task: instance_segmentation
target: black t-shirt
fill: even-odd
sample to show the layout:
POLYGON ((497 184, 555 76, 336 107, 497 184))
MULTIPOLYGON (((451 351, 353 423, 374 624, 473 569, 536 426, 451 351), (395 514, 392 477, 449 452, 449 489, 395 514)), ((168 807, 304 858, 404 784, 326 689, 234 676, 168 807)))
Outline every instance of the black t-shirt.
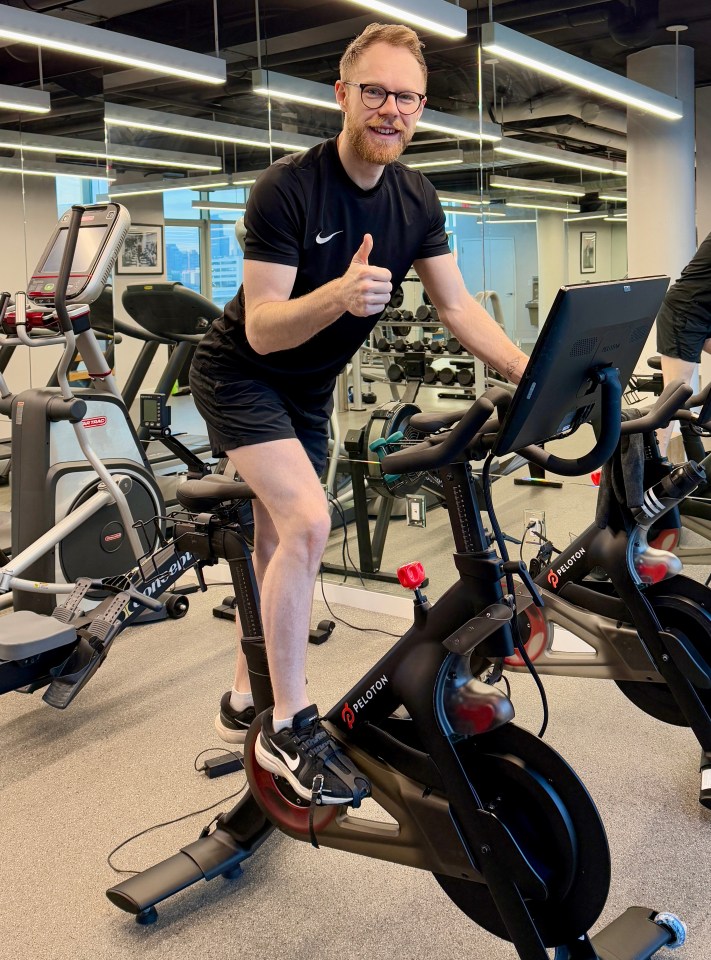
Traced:
POLYGON ((700 245, 695 255, 683 270, 678 280, 670 287, 665 296, 664 303, 675 315, 696 316, 707 322, 711 317, 711 234, 709 234, 700 245))
MULTIPOLYGON (((386 166, 378 184, 370 190, 360 189, 345 172, 338 154, 336 139, 331 139, 305 152, 278 160, 265 171, 252 189, 245 214, 246 235, 245 258, 298 267, 291 298, 303 296, 345 273, 366 232, 373 235, 374 244, 369 263, 391 270, 393 290, 400 284, 414 261, 449 253, 444 214, 432 184, 421 174, 397 162, 386 166)), ((262 355, 256 353, 245 338, 243 288, 225 308, 224 316, 215 321, 198 350, 198 363, 207 364, 218 380, 222 376, 263 380, 286 393, 318 402, 330 396, 337 375, 377 324, 378 316, 358 317, 346 313, 298 347, 262 355)))

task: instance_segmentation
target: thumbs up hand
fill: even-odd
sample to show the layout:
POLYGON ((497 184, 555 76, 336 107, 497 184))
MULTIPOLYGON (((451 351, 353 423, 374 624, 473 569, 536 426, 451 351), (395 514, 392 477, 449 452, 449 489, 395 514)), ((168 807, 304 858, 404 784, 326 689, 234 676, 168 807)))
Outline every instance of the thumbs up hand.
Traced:
POLYGON ((341 294, 345 312, 349 312, 355 316, 365 317, 381 313, 389 301, 392 292, 391 273, 385 268, 370 265, 368 261, 373 249, 373 238, 371 234, 365 234, 361 245, 354 255, 349 268, 340 279, 341 294))

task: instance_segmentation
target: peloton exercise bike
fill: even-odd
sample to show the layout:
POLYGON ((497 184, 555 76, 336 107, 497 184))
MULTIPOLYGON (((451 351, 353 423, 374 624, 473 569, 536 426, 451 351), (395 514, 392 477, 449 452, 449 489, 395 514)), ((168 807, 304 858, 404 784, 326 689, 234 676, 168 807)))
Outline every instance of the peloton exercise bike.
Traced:
MULTIPOLYGON (((515 571, 525 578, 537 603, 540 599, 522 564, 501 560, 482 524, 469 460, 486 458, 493 441, 500 454, 571 431, 599 410, 605 428, 590 453, 569 462, 535 447, 525 451, 545 469, 570 475, 586 471, 612 454, 620 432, 620 375, 626 379, 651 326, 667 280, 652 279, 586 287, 579 293, 601 305, 600 286, 606 288, 607 311, 596 310, 597 326, 577 334, 567 295, 558 300, 515 397, 495 387, 474 402, 454 428, 384 457, 383 469, 391 474, 437 470, 441 478, 454 537, 459 580, 432 606, 419 590, 424 574, 419 563, 401 569, 402 581, 414 589, 414 623, 408 631, 323 718, 324 724, 372 785, 372 798, 392 816, 394 824, 350 816, 347 807, 320 806, 317 776, 311 805, 297 798, 283 780, 259 768, 253 755, 261 717, 249 729, 244 750, 249 790, 212 830, 171 858, 107 890, 108 899, 146 924, 156 918, 155 904, 202 878, 233 875, 275 828, 296 839, 431 871, 448 896, 476 923, 512 943, 520 960, 548 960, 547 948, 555 948, 555 960, 646 960, 662 947, 680 945, 684 927, 676 917, 633 906, 591 939, 587 932, 602 912, 610 884, 610 861, 605 832, 594 803, 576 774, 552 748, 513 723, 513 704, 500 690, 472 676, 472 655, 495 662, 513 653, 514 582, 505 594, 500 582, 515 571), (542 405, 537 394, 555 364, 556 407, 542 405)), ((229 489, 209 478, 182 485, 181 500, 199 515, 176 526, 176 542, 196 551, 218 549, 220 516, 228 511, 229 489)), ((243 639, 257 711, 273 703, 253 577, 246 577, 241 599, 251 610, 244 629, 260 631, 243 639)), ((422 414, 418 424, 436 430, 437 418, 422 414)), ((244 495, 244 484, 235 483, 232 497, 244 495)))
MULTIPOLYGON (((540 674, 612 679, 625 696, 644 712, 664 722, 691 728, 702 749, 700 802, 711 810, 711 589, 681 574, 682 562, 676 554, 648 546, 661 543, 678 530, 678 508, 705 480, 711 456, 703 458, 699 468, 693 460, 675 467, 660 456, 653 431, 680 417, 688 416, 690 407, 702 406, 701 416, 705 417, 711 388, 690 399, 691 388, 680 380, 667 386, 648 414, 622 423, 622 435, 643 434, 643 466, 646 491, 640 507, 630 507, 614 493, 606 494, 607 514, 603 524, 597 519, 554 558, 551 542, 544 542, 533 562, 536 584, 546 601, 541 609, 531 606, 526 589, 519 584, 519 628, 528 656, 540 674), (555 627, 564 627, 587 644, 587 649, 570 652, 555 647, 555 627)), ((504 661, 506 669, 525 672, 528 668, 518 651, 504 661)), ((619 479, 622 475, 619 448, 611 465, 619 479)))

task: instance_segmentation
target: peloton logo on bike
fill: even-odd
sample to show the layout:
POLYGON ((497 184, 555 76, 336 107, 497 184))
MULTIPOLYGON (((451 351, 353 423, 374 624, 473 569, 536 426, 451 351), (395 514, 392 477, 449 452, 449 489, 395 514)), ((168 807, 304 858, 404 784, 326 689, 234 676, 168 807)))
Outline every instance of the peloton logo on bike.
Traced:
POLYGON ((586 553, 585 548, 581 548, 574 553, 563 565, 555 570, 550 570, 546 578, 554 590, 557 587, 560 575, 572 567, 576 561, 580 559, 586 553))
POLYGON ((367 703, 372 700, 376 693, 383 689, 388 683, 388 679, 386 675, 382 675, 356 702, 355 700, 352 708, 346 701, 340 716, 347 725, 349 729, 353 728, 357 713, 366 707, 367 703))

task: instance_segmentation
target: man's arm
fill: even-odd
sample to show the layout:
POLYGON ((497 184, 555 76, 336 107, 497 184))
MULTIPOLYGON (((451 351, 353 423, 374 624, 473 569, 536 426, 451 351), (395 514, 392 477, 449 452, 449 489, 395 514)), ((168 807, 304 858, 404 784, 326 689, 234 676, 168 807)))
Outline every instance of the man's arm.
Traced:
POLYGON ((299 346, 347 312, 362 317, 380 313, 390 298, 392 289, 390 271, 367 263, 373 243, 371 234, 366 234, 346 273, 300 298, 290 299, 297 273, 296 267, 253 260, 244 260, 245 323, 247 339, 254 350, 262 355, 299 346))
POLYGON ((460 271, 451 253, 415 261, 414 267, 437 311, 443 324, 470 352, 513 382, 518 383, 528 360, 527 356, 514 345, 499 325, 467 291, 460 271))

